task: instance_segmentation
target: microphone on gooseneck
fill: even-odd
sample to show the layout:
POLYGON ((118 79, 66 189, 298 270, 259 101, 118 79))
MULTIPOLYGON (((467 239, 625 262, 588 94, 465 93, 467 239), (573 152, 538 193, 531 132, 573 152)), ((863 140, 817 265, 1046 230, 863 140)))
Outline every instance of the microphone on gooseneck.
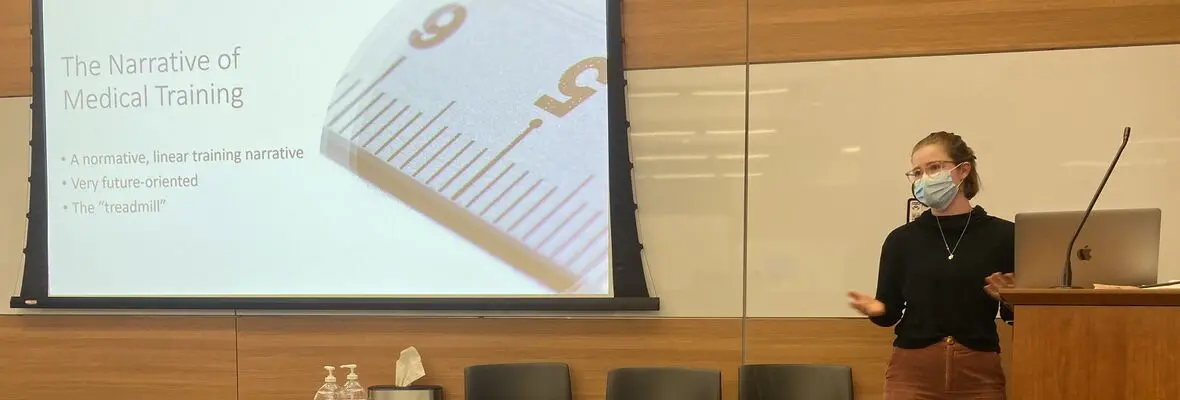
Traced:
POLYGON ((1061 285, 1058 287, 1067 289, 1074 288, 1079 288, 1072 285, 1073 276, 1072 265, 1072 259, 1075 245, 1085 224, 1115 167, 1124 149, 1128 143, 1131 130, 1131 127, 1124 127, 1122 142, 1100 183, 1092 199, 1084 213, 1078 227, 1069 244, 1063 268, 1061 285))

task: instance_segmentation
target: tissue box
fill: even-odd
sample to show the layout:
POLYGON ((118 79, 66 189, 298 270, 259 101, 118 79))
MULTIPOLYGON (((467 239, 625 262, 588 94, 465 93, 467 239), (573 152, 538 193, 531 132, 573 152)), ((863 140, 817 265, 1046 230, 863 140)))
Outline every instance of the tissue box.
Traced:
POLYGON ((426 385, 415 385, 406 387, 402 387, 390 385, 381 385, 377 386, 369 386, 368 393, 369 400, 444 400, 443 389, 441 386, 426 385))

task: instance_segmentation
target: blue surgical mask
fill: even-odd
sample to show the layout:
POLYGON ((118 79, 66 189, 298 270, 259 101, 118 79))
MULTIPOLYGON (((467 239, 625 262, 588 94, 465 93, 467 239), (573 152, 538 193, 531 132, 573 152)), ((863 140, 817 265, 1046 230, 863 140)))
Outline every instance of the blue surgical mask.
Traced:
POLYGON ((926 175, 913 183, 912 187, 913 193, 916 199, 923 204, 935 210, 945 210, 951 203, 958 194, 959 185, 955 184, 951 175, 953 168, 949 170, 944 170, 932 175, 926 175))

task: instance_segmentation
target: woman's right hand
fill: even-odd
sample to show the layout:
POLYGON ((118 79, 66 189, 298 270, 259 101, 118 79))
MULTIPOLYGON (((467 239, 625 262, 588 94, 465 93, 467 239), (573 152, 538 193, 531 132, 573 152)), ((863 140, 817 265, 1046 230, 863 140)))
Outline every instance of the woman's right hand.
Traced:
POLYGON ((883 315, 885 312, 885 305, 880 301, 870 296, 857 292, 849 292, 848 295, 850 299, 849 306, 861 313, 869 317, 877 317, 883 315))

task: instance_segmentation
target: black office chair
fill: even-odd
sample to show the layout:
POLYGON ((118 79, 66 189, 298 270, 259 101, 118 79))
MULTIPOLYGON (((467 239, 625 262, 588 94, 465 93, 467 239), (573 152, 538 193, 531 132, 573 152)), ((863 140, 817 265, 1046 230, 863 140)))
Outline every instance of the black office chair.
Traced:
POLYGON ((509 363, 507 364, 493 364, 469 366, 464 370, 466 400, 572 400, 572 392, 569 368, 567 364, 561 363, 509 363))
POLYGON ((608 376, 606 400, 721 400, 721 371, 713 370, 674 368, 619 368, 609 372, 608 376))
POLYGON ((852 376, 850 367, 837 365, 771 364, 741 365, 739 372, 739 400, 811 400, 815 399, 832 400, 854 400, 852 376))

